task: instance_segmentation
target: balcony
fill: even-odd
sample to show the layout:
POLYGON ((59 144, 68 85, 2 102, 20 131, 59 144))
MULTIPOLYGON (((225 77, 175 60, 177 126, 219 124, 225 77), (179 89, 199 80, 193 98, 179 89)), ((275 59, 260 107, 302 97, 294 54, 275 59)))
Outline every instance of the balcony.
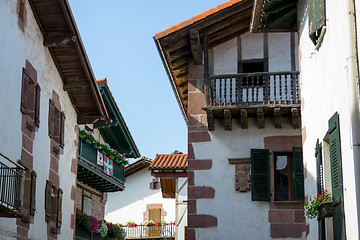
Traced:
POLYGON ((121 191, 125 189, 124 182, 125 176, 124 171, 124 167, 119 163, 113 160, 113 176, 110 176, 104 172, 104 167, 97 164, 97 160, 98 148, 92 143, 88 142, 84 139, 79 138, 79 143, 78 166, 77 179, 80 181, 92 187, 101 192, 112 192, 121 191))
POLYGON ((242 128, 248 128, 248 117, 256 117, 258 128, 265 128, 265 117, 274 117, 274 123, 276 128, 281 128, 282 117, 292 117, 292 124, 294 128, 300 128, 300 100, 299 73, 294 71, 287 72, 272 72, 246 73, 219 75, 209 75, 207 91, 208 101, 208 106, 203 108, 207 113, 209 130, 214 130, 214 119, 224 119, 225 130, 231 130, 231 118, 240 118, 242 128))
POLYGON ((166 225, 158 226, 154 226, 138 225, 135 227, 129 227, 131 228, 126 227, 122 228, 125 230, 126 234, 126 239, 149 240, 161 239, 174 240, 175 238, 175 226, 172 224, 164 224, 166 225))
POLYGON ((2 153, 0 153, 0 159, 4 160, 5 159, 11 163, 15 167, 10 167, 2 161, 0 163, 0 217, 6 217, 10 218, 21 217, 20 212, 23 181, 24 168, 20 165, 13 161, 2 153))

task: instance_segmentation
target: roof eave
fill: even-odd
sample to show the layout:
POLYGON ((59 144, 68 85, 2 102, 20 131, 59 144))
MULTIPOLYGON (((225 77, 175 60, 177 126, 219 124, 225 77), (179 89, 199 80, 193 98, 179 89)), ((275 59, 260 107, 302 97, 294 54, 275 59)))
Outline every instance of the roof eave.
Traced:
MULTIPOLYGON (((102 122, 103 123, 111 121, 107 112, 99 90, 97 86, 95 78, 88 58, 78 30, 71 9, 67 0, 60 0, 56 1, 51 1, 47 4, 52 4, 57 7, 60 5, 61 10, 64 15, 65 20, 70 30, 72 30, 75 37, 74 39, 75 43, 75 50, 79 56, 81 62, 86 75, 91 92, 98 111, 95 115, 84 112, 77 112, 78 116, 77 123, 80 124, 90 124, 102 122)), ((29 2, 37 22, 43 35, 46 36, 47 34, 44 29, 41 21, 39 17, 41 13, 37 12, 36 1, 32 0, 29 0, 29 2)), ((51 51, 49 51, 53 59, 63 81, 65 83, 62 72, 61 68, 57 64, 57 56, 51 51)), ((69 94, 71 100, 76 110, 80 107, 77 102, 69 94)), ((71 92, 76 94, 76 90, 71 92)))
POLYGON ((175 82, 174 77, 172 73, 169 65, 168 62, 165 57, 165 53, 159 40, 154 37, 155 44, 157 48, 158 52, 160 56, 165 69, 169 79, 176 98, 178 104, 180 108, 180 110, 186 123, 187 123, 188 119, 188 117, 182 100, 178 91, 177 86, 175 82))

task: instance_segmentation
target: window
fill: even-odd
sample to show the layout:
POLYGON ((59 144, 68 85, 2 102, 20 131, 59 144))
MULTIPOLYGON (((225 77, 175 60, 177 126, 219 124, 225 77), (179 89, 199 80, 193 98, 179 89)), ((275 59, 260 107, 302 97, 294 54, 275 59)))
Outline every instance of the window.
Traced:
POLYGON ((154 179, 153 179, 151 183, 150 181, 150 189, 154 190, 159 189, 160 189, 160 183, 158 178, 154 179))
POLYGON ((85 195, 83 195, 82 204, 82 211, 85 213, 89 215, 91 215, 92 203, 92 199, 89 197, 85 195))
MULTIPOLYGON (((264 72, 265 70, 265 60, 263 59, 253 59, 251 60, 247 60, 239 61, 238 66, 238 72, 241 73, 251 73, 264 72)), ((263 80, 264 80, 262 76, 257 76, 259 77, 244 77, 242 80, 242 86, 263 86, 263 80)))
POLYGON ((323 28, 326 24, 325 9, 325 0, 309 0, 308 3, 309 26, 309 36, 313 43, 316 45, 321 35, 323 28))
MULTIPOLYGON (((304 182, 303 169, 302 152, 301 148, 293 147, 293 151, 290 153, 274 153, 274 184, 275 194, 274 201, 285 201, 304 200, 304 182)), ((252 201, 270 201, 270 176, 269 149, 251 149, 251 183, 252 201)))
POLYGON ((52 228, 52 233, 59 234, 59 229, 61 228, 62 222, 62 204, 63 190, 60 188, 58 188, 52 184, 49 180, 46 181, 45 194, 45 221, 48 222, 55 221, 56 223, 56 228, 52 228))
POLYGON ((27 127, 30 131, 34 131, 36 126, 38 129, 40 122, 40 93, 41 89, 38 83, 36 83, 36 79, 33 78, 35 77, 30 77, 30 73, 27 69, 23 68, 22 81, 21 102, 20 111, 24 114, 29 116, 31 120, 27 122, 27 127))
POLYGON ((54 139, 56 143, 58 143, 61 148, 64 148, 64 143, 65 123, 65 113, 60 111, 59 107, 57 107, 54 101, 50 99, 49 100, 49 134, 50 138, 54 139))
POLYGON ((274 178, 275 176, 275 200, 281 201, 282 200, 293 200, 292 185, 293 180, 292 175, 292 162, 291 153, 275 153, 274 161, 275 169, 274 178))

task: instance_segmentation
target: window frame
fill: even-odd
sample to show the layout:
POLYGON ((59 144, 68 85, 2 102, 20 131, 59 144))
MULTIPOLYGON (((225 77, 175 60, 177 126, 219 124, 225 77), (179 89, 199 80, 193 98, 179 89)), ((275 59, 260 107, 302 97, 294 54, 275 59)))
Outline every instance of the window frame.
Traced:
POLYGON ((294 172, 293 165, 293 161, 292 152, 274 152, 273 166, 274 186, 274 201, 294 201, 294 186, 293 179, 294 181, 293 170, 294 172), (289 166, 288 170, 287 168, 288 180, 288 199, 286 200, 281 200, 277 199, 277 180, 276 157, 278 157, 279 156, 286 156, 287 158, 287 163, 289 166))

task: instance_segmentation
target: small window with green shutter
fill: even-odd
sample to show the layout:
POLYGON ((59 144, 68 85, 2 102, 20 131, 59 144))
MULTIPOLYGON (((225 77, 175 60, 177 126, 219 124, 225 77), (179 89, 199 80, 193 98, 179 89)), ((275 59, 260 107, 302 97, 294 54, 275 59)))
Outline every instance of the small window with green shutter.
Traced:
POLYGON ((265 149, 251 149, 251 183, 252 201, 270 201, 270 171, 273 171, 274 173, 274 201, 285 201, 304 200, 304 182, 303 167, 302 148, 294 147, 291 152, 275 152, 273 157, 274 165, 273 163, 274 169, 270 170, 269 158, 269 150, 265 149))
POLYGON ((265 149, 251 149, 251 187, 252 201, 270 201, 270 183, 269 160, 269 150, 265 149))
POLYGON ((325 0, 308 0, 308 5, 309 25, 309 36, 313 43, 316 45, 321 33, 322 28, 326 25, 325 6, 325 0))

